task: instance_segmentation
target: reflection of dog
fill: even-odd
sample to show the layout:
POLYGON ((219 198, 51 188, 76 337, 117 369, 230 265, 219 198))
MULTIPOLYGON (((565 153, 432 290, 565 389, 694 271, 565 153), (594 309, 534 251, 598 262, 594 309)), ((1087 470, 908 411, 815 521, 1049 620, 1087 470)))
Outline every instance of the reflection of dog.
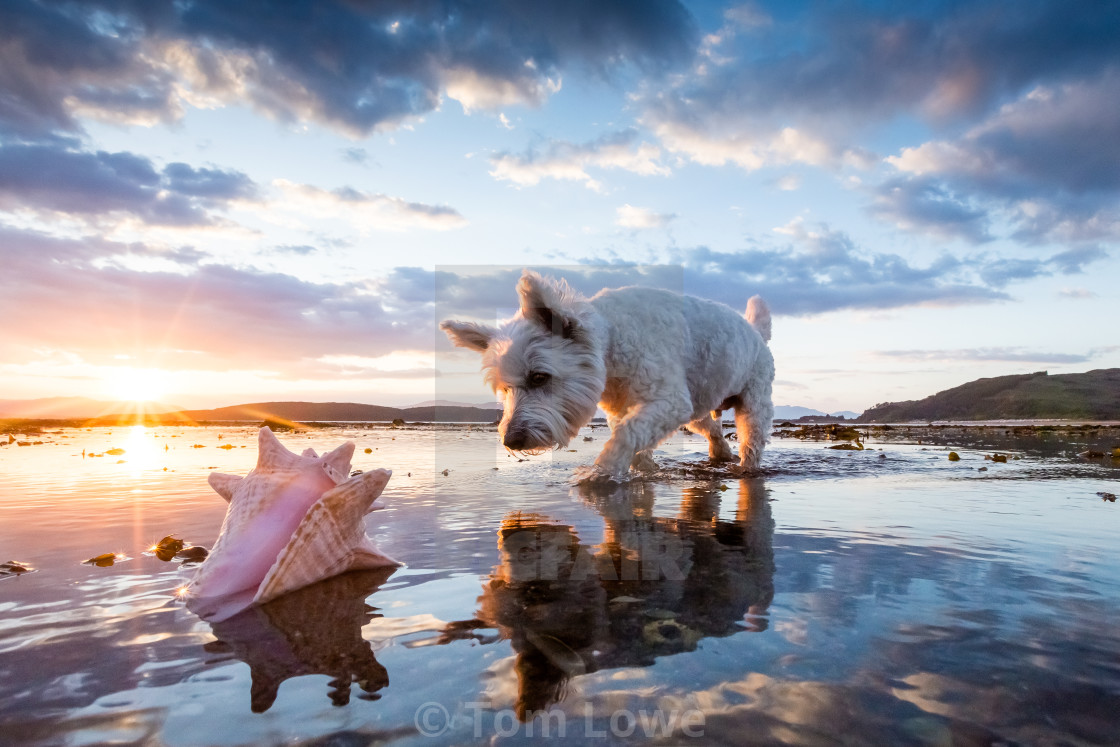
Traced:
POLYGON ((603 515, 602 541, 596 544, 583 543, 573 527, 536 514, 517 512, 507 515, 498 532, 498 563, 483 586, 476 618, 448 624, 439 642, 472 638, 488 644, 496 639, 482 630, 496 630, 499 638, 509 640, 516 657, 516 713, 524 721, 564 699, 573 677, 605 669, 651 666, 657 658, 695 650, 702 639, 768 629, 768 609, 774 598, 774 522, 765 484, 757 478, 738 480, 738 499, 732 519, 720 506, 730 496, 714 484, 686 488, 676 517, 655 515, 653 490, 639 481, 620 486, 584 484, 578 489, 583 499, 603 515))
POLYGON ((499 428, 505 446, 516 451, 538 451, 567 444, 594 415, 597 403, 607 414, 613 432, 586 478, 593 480, 622 478, 631 466, 642 469, 655 468, 649 451, 681 425, 707 437, 713 462, 734 459, 718 419, 723 410, 734 406, 740 449, 740 469, 757 470, 772 421, 771 389, 775 363, 766 343, 770 338, 770 312, 758 295, 749 300, 745 318, 724 305, 663 290, 632 287, 602 291, 589 300, 575 294, 564 281, 557 282, 526 270, 518 285, 520 312, 497 328, 448 320, 440 324, 454 344, 482 353, 486 380, 504 399, 505 408, 499 428))

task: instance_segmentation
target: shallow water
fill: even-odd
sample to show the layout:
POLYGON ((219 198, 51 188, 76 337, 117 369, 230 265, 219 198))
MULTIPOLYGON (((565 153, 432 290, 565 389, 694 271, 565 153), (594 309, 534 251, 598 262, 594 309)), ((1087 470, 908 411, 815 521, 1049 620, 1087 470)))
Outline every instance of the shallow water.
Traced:
POLYGON ((665 469, 656 479, 609 491, 572 488, 567 481, 574 467, 592 461, 606 430, 587 429, 571 448, 519 462, 499 448, 492 428, 387 429, 353 426, 280 436, 292 449, 329 449, 350 438, 358 444, 354 468, 391 467, 395 475, 366 527, 384 552, 407 563, 402 569, 345 575, 211 626, 188 611, 176 595, 189 571, 145 552, 167 533, 209 547, 216 537, 226 505, 205 483, 211 469, 244 475, 256 460, 255 428, 64 429, 30 437, 40 445, 0 448, 0 560, 22 560, 37 571, 0 580, 0 742, 24 745, 160 744, 186 745, 524 742, 542 736, 609 742, 880 744, 1115 744, 1120 686, 1120 506, 1096 495, 1119 492, 1120 469, 1010 442, 999 444, 1009 463, 985 462, 981 448, 957 448, 963 460, 949 463, 944 445, 872 442, 861 452, 831 451, 823 443, 776 439, 766 451, 766 477, 743 480, 698 469, 707 446, 697 436, 677 435, 658 455, 665 469), (107 551, 128 558, 103 569, 80 561, 107 551))

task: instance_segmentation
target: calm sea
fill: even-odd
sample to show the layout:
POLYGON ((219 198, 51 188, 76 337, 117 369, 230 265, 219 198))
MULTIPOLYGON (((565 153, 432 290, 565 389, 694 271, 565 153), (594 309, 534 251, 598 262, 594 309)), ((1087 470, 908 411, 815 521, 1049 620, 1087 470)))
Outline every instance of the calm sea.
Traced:
POLYGON ((1097 495, 1120 492, 1120 468, 1075 459, 1076 446, 1001 443, 1008 463, 989 462, 976 445, 957 447, 962 460, 950 463, 944 445, 869 441, 864 452, 829 451, 826 443, 776 439, 766 452, 766 477, 743 480, 693 469, 707 452, 701 438, 678 434, 658 454, 665 471, 655 479, 607 491, 569 486, 572 468, 591 461, 607 436, 605 429, 586 429, 570 448, 520 461, 500 449, 493 428, 354 426, 280 436, 292 448, 326 450, 353 439, 356 469, 391 468, 395 473, 366 529, 383 551, 407 564, 398 570, 345 575, 212 625, 192 614, 176 595, 190 571, 147 552, 165 534, 209 547, 218 533, 226 505, 205 483, 210 470, 245 474, 257 460, 254 428, 64 429, 20 436, 39 445, 0 447, 0 561, 22 561, 36 571, 0 579, 0 743, 18 745, 320 745, 521 743, 547 737, 572 743, 779 744, 1117 744, 1120 717, 1120 506, 1097 495), (105 552, 119 554, 111 568, 81 563, 105 552))

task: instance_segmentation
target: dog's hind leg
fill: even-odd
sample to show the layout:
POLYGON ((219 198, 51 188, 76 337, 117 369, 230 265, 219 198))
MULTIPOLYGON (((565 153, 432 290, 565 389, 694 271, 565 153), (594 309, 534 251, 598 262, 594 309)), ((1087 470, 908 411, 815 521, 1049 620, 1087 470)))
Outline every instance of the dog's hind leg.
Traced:
POLYGON ((709 458, 712 463, 731 461, 735 459, 733 452, 722 432, 722 425, 717 419, 710 415, 705 416, 692 421, 686 426, 691 432, 705 436, 709 444, 709 458))
POLYGON ((740 447, 740 468, 745 472, 756 472, 760 466, 763 449, 769 438, 773 423, 773 408, 770 381, 760 384, 754 382, 755 388, 741 393, 741 402, 736 404, 735 411, 736 426, 740 447))

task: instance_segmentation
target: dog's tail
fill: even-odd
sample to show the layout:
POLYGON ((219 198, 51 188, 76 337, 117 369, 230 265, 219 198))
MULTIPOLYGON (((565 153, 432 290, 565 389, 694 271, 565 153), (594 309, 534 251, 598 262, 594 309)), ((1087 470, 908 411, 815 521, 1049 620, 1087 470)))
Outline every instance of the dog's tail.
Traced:
POLYGON ((749 299, 746 310, 745 315, 746 320, 751 324, 760 335, 764 341, 769 342, 771 338, 771 314, 768 306, 761 296, 755 295, 749 299))

